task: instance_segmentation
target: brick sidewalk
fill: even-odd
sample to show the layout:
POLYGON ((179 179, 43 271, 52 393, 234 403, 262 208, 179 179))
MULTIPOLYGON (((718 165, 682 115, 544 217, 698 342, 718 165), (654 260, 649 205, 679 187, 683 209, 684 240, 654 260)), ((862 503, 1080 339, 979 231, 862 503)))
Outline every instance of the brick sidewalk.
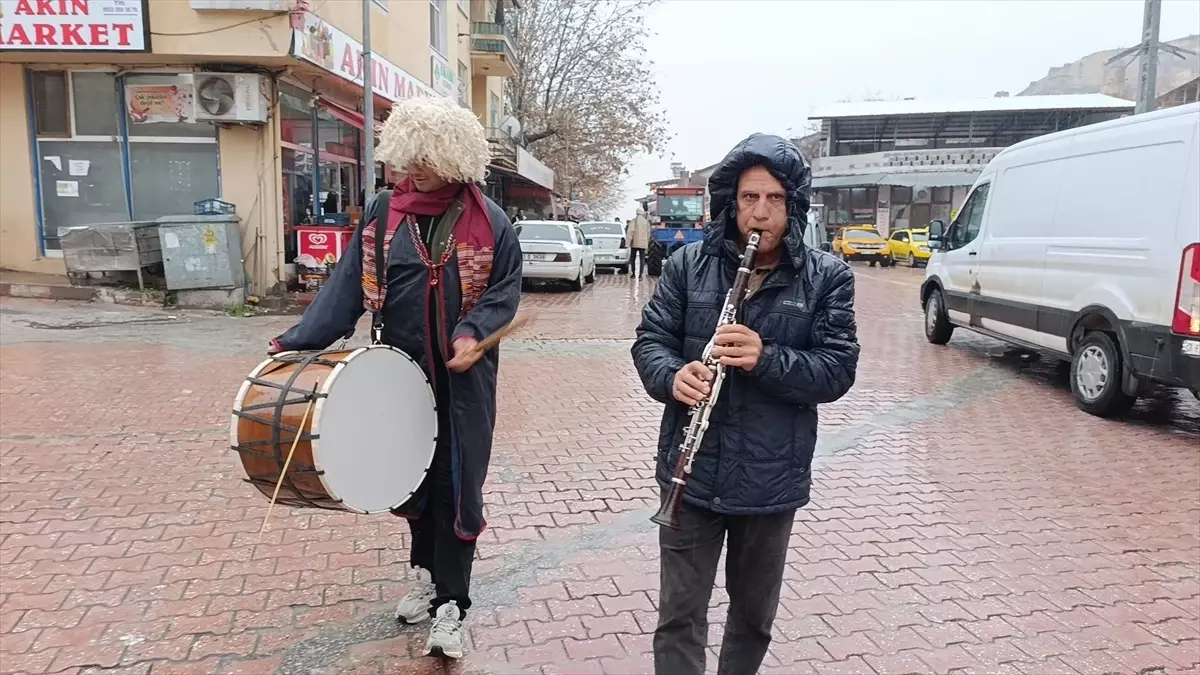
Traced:
MULTIPOLYGON (((857 385, 845 399, 822 408, 813 502, 797 517, 775 637, 763 673, 1193 673, 1200 668, 1200 407, 1189 397, 1165 396, 1141 405, 1129 421, 1105 422, 1078 412, 1051 366, 1025 363, 988 341, 959 334, 947 349, 924 343, 909 270, 860 270, 858 306, 863 356, 857 385)), ((113 673, 380 674, 445 672, 439 660, 419 657, 424 631, 396 626, 390 611, 406 587, 407 528, 400 519, 277 509, 261 544, 257 535, 266 501, 248 489, 228 444, 229 409, 235 390, 288 318, 243 319, 13 300, 1 303, 0 419, 0 673, 113 673)), ((660 408, 643 394, 629 360, 629 340, 651 284, 605 275, 583 294, 536 291, 522 304, 540 317, 504 348, 497 438, 486 500, 490 527, 481 540, 473 586, 472 651, 451 671, 465 673, 647 673, 658 592, 652 465, 660 408)), ((719 588, 712 599, 710 644, 718 646, 728 599, 719 588)))

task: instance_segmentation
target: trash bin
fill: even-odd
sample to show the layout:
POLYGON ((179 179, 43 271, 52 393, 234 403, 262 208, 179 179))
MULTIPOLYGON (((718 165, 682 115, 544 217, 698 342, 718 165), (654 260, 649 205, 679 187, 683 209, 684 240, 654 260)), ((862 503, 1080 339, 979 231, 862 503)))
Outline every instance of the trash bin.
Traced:
POLYGON ((140 290, 144 290, 143 269, 163 261, 159 238, 156 231, 157 223, 152 221, 89 224, 60 228, 59 233, 65 265, 71 279, 84 279, 88 273, 136 272, 140 290))

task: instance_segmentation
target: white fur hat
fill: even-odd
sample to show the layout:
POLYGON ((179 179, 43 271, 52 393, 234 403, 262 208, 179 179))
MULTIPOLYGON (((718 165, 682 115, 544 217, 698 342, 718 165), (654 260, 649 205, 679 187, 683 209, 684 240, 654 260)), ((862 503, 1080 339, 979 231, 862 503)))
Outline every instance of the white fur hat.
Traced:
POLYGON ((412 162, 423 164, 443 179, 453 183, 483 182, 490 157, 489 145, 483 127, 473 113, 448 98, 437 96, 405 99, 392 107, 390 115, 383 125, 376 151, 376 159, 385 162, 398 171, 405 171, 412 162))

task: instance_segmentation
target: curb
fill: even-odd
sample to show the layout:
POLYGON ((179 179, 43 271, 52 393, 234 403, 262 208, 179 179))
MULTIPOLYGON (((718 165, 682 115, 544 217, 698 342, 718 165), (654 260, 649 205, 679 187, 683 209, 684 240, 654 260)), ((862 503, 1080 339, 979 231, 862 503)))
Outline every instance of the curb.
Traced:
POLYGON ((0 283, 0 297, 10 297, 93 302, 96 298, 96 292, 89 288, 85 288, 69 286, 0 283))

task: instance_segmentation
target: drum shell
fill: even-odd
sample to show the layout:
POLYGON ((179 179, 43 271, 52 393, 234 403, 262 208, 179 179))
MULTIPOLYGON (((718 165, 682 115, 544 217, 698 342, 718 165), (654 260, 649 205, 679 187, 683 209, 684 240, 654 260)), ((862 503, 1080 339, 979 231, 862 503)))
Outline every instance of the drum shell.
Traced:
MULTIPOLYGON (((337 365, 358 350, 322 352, 317 360, 305 363, 299 353, 285 353, 266 360, 253 371, 244 383, 235 403, 231 427, 231 443, 238 452, 242 466, 250 482, 266 497, 272 497, 282 467, 292 446, 294 432, 286 427, 297 428, 304 422, 301 432, 306 435, 312 434, 317 416, 317 405, 313 405, 305 421, 305 412, 310 405, 303 395, 307 392, 321 392, 337 365), (257 405, 279 402, 281 396, 286 396, 288 403, 283 405, 276 420, 277 406, 247 410, 257 405), (297 372, 289 390, 282 389, 297 372), (251 380, 272 383, 274 387, 251 380), (247 443, 263 443, 246 447, 247 443)), ((276 503, 293 507, 353 511, 331 496, 318 475, 311 441, 302 436, 297 443, 285 479, 280 487, 276 503)))

